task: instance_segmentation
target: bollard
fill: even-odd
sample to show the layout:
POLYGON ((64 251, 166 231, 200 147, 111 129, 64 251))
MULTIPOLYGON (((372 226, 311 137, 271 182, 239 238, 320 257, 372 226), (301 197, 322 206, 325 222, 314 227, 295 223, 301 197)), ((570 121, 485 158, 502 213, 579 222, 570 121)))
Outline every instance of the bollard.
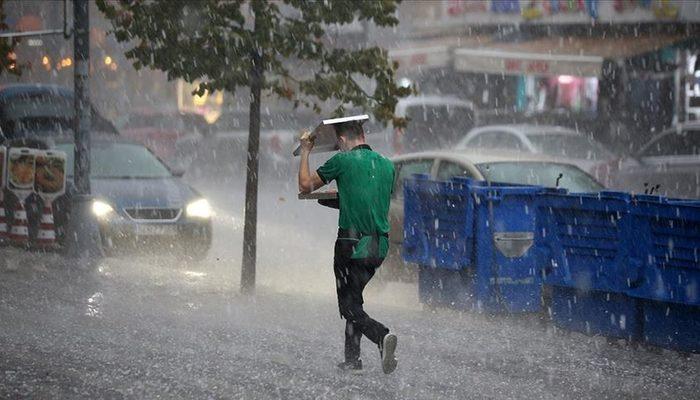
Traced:
POLYGON ((52 203, 45 203, 42 209, 42 213, 37 236, 35 246, 42 249, 50 249, 56 247, 56 234, 54 222, 52 203))
POLYGON ((6 238, 8 234, 8 228, 5 208, 4 201, 4 196, 1 189, 0 192, 0 242, 6 238))
POLYGON ((27 247, 29 240, 29 235, 27 215, 23 202, 18 201, 13 213, 13 217, 9 235, 9 239, 15 246, 22 247, 27 247))

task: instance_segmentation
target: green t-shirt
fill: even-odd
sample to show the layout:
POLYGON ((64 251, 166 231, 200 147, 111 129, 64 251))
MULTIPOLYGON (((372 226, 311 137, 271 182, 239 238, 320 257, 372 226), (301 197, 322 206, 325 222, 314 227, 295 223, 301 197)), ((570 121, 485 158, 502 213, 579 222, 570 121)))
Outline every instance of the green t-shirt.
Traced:
MULTIPOLYGON (((390 228, 388 220, 389 205, 394 181, 394 167, 392 162, 378 153, 374 152, 368 145, 358 145, 350 151, 338 153, 331 158, 316 171, 325 184, 337 180, 340 207, 339 228, 354 230, 364 235, 381 234, 388 234, 390 228)), ((368 249, 372 236, 363 236, 356 246, 352 258, 365 258, 370 257, 368 249)), ((379 235, 379 257, 384 258, 388 251, 389 244, 387 236, 379 235)))

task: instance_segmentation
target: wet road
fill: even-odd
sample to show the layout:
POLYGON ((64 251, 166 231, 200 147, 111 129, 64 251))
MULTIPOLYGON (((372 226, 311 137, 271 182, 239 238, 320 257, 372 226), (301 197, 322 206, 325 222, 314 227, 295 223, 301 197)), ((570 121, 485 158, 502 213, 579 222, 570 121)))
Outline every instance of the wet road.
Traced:
POLYGON ((294 199, 293 188, 272 184, 261 193, 258 292, 252 299, 238 295, 242 225, 242 192, 235 187, 206 191, 217 209, 215 246, 206 261, 197 265, 184 265, 165 256, 131 260, 105 260, 95 272, 82 272, 56 262, 26 259, 17 271, 0 270, 0 398, 107 398, 374 399, 499 398, 549 399, 556 398, 696 398, 700 390, 700 357, 681 358, 674 353, 611 347, 602 339, 562 333, 540 325, 535 318, 498 318, 447 311, 424 311, 417 302, 415 289, 408 285, 393 285, 368 292, 366 306, 371 315, 388 324, 399 336, 399 369, 391 376, 382 375, 376 349, 363 340, 364 373, 358 376, 340 373, 334 369, 342 354, 343 323, 337 316, 330 263, 336 212, 294 199))

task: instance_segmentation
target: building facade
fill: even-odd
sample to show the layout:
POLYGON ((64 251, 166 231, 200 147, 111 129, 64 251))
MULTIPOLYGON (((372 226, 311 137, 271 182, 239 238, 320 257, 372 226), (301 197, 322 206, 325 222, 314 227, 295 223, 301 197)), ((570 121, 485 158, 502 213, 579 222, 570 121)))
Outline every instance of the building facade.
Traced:
POLYGON ((628 145, 638 146, 664 127, 696 117, 694 107, 700 105, 695 63, 699 39, 700 3, 668 0, 620 0, 608 1, 586 0, 444 0, 406 2, 400 7, 400 28, 385 33, 380 43, 390 48, 390 56, 399 63, 400 78, 414 84, 422 93, 454 95, 471 101, 480 109, 481 123, 511 122, 558 123, 583 129, 613 146, 628 145))

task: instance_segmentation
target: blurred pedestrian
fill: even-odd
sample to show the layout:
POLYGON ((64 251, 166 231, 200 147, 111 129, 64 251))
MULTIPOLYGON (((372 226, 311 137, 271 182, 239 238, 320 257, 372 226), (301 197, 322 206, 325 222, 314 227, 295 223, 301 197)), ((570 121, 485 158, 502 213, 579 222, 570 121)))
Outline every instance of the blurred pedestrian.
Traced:
POLYGON ((335 180, 338 188, 339 226, 334 253, 334 270, 340 316, 346 320, 345 337, 345 360, 337 365, 341 370, 362 371, 362 362, 360 358, 360 343, 362 335, 378 345, 384 373, 388 374, 394 371, 397 365, 395 354, 398 339, 387 327, 370 317, 363 309, 363 290, 387 255, 389 243, 388 239, 389 225, 388 218, 389 204, 395 176, 393 162, 375 152, 366 143, 362 124, 356 120, 334 124, 338 148, 342 151, 336 154, 314 172, 310 172, 308 159, 315 141, 307 131, 301 136, 301 159, 298 182, 301 193, 309 193, 335 180))

